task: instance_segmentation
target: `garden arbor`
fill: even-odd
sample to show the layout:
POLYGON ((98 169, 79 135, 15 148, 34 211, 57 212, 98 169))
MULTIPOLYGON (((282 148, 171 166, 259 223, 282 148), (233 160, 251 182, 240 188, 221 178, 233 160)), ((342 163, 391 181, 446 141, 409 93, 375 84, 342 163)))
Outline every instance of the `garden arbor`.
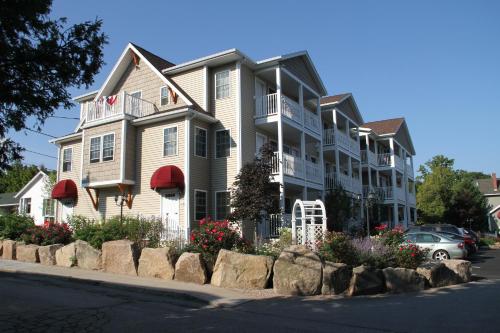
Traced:
POLYGON ((297 199, 294 204, 292 212, 292 240, 294 244, 302 244, 307 246, 312 249, 316 249, 317 242, 321 240, 323 235, 327 230, 327 223, 326 210, 324 204, 321 200, 309 201, 304 201, 297 199))

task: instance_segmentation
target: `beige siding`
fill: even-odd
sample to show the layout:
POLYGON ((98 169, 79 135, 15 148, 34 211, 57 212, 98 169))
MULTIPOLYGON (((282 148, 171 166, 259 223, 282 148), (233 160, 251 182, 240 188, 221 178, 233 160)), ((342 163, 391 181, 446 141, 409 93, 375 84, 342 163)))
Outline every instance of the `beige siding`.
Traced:
POLYGON ((254 101, 255 89, 255 78, 251 70, 247 66, 243 65, 241 67, 241 83, 242 91, 241 95, 242 113, 242 119, 241 121, 242 127, 241 131, 242 137, 241 141, 242 145, 242 164, 252 162, 255 156, 255 138, 256 134, 254 117, 255 107, 254 101))
MULTIPOLYGON (((83 177, 85 182, 92 183, 105 181, 118 180, 120 179, 121 144, 122 126, 121 120, 116 122, 110 123, 101 126, 90 128, 85 130, 84 138, 83 171, 83 177), (100 136, 112 133, 114 133, 115 137, 114 159, 110 161, 102 161, 95 163, 90 163, 90 142, 92 137, 100 136)), ((102 137, 101 139, 101 146, 102 144, 102 137)))
POLYGON ((191 145, 190 176, 191 187, 190 198, 191 205, 190 214, 190 221, 192 221, 192 226, 196 224, 194 213, 195 208, 194 193, 195 189, 207 191, 207 212, 211 212, 210 199, 211 193, 210 189, 211 163, 211 159, 213 146, 210 144, 213 140, 213 136, 210 130, 210 125, 202 121, 195 119, 193 119, 191 123, 191 140, 190 138, 191 145), (195 155, 195 144, 196 140, 195 135, 195 128, 197 127, 202 128, 207 130, 207 158, 200 157, 195 155))
MULTIPOLYGON (((152 175, 158 168, 168 165, 176 165, 186 174, 184 159, 185 146, 184 141, 184 117, 179 119, 161 122, 138 127, 136 130, 136 184, 133 189, 134 197, 133 205, 131 210, 125 208, 125 213, 160 216, 161 195, 150 188, 150 180, 152 175), (178 136, 178 154, 175 156, 163 156, 163 129, 172 126, 177 126, 178 136)), ((180 196, 180 200, 179 217, 180 225, 184 225, 184 191, 180 196)))
POLYGON ((137 67, 131 62, 127 69, 113 90, 113 94, 117 94, 122 91, 129 93, 140 91, 143 99, 155 104, 159 110, 165 110, 185 105, 184 101, 179 97, 176 104, 172 103, 166 106, 160 107, 160 88, 166 85, 157 74, 152 71, 146 64, 142 63, 137 67))
MULTIPOLYGON (((81 159, 81 139, 77 139, 77 140, 61 144, 59 152, 57 173, 58 177, 57 180, 59 181, 69 179, 74 181, 77 186, 78 190, 78 197, 80 198, 82 194, 80 190, 80 181, 81 159), (67 148, 72 148, 72 166, 70 171, 62 172, 62 162, 63 150, 67 148)), ((56 208, 56 220, 61 221, 61 204, 58 200, 56 208)))
MULTIPOLYGON (((212 148, 213 162, 211 172, 211 188, 213 192, 210 196, 211 207, 214 207, 215 200, 214 196, 216 191, 224 191, 231 187, 237 174, 237 149, 236 145, 238 141, 237 122, 237 107, 236 103, 237 85, 236 67, 234 63, 230 65, 216 68, 209 70, 210 84, 209 94, 210 98, 211 112, 218 121, 217 123, 212 125, 213 137, 211 141, 212 148), (215 158, 215 132, 220 129, 230 129, 231 145, 230 156, 223 158, 215 158), (222 99, 215 99, 215 74, 220 71, 230 69, 230 97, 222 99)), ((211 210, 210 214, 215 217, 215 212, 211 210)))
POLYGON ((189 96, 193 99, 195 103, 202 108, 204 107, 205 99, 204 101, 205 91, 203 87, 204 81, 204 71, 203 67, 199 67, 201 68, 194 69, 181 74, 176 75, 171 77, 171 80, 175 83, 189 96))
POLYGON ((130 180, 135 181, 136 177, 136 167, 135 163, 136 159, 136 138, 137 140, 136 131, 136 127, 131 125, 127 122, 125 149, 126 149, 125 154, 125 180, 130 180))

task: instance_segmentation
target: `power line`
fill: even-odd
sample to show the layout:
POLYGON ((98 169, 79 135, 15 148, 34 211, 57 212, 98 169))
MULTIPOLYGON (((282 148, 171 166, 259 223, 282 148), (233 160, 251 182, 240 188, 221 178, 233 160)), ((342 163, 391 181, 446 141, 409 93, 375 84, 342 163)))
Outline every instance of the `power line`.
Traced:
POLYGON ((37 152, 26 149, 24 149, 24 151, 35 154, 51 158, 56 159, 58 158, 53 156, 52 156, 37 152))
POLYGON ((40 131, 33 130, 29 128, 25 128, 25 130, 33 132, 38 134, 45 135, 45 136, 53 138, 57 138, 58 137, 48 134, 44 133, 40 131))
POLYGON ((80 118, 74 117, 58 116, 48 116, 51 118, 56 118, 67 119, 76 120, 80 120, 80 118))

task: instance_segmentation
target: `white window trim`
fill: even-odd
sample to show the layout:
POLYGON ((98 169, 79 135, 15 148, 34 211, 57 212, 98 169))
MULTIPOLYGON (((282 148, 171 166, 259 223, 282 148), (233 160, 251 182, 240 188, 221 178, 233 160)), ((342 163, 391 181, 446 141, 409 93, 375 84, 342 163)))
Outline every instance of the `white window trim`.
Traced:
POLYGON ((72 169, 73 163, 73 148, 71 147, 67 147, 69 148, 64 148, 62 154, 62 172, 71 172, 73 168, 72 169), (64 158, 65 154, 65 150, 66 152, 67 150, 71 150, 71 158, 69 162, 70 162, 70 166, 69 170, 64 170, 64 166, 65 162, 64 158))
POLYGON ((115 155, 116 149, 116 136, 115 132, 107 132, 109 133, 105 133, 98 135, 93 136, 89 138, 89 164, 104 163, 113 162, 115 159, 116 153, 115 155), (103 161, 103 147, 104 139, 103 141, 104 136, 110 135, 112 134, 113 136, 113 159, 109 160, 103 161), (97 138, 100 137, 99 162, 91 162, 90 156, 91 148, 91 142, 93 138, 97 138))
POLYGON ((208 191, 199 189, 194 189, 193 212, 194 221, 198 221, 196 219, 196 211, 197 207, 196 200, 196 196, 197 192, 204 193, 205 193, 205 197, 206 201, 205 206, 205 217, 209 216, 208 215, 208 191))
POLYGON ((231 140, 231 129, 227 128, 223 128, 225 129, 220 129, 215 131, 214 140, 214 157, 215 159, 219 159, 230 158, 232 154, 231 149, 232 151, 231 140), (229 131, 229 155, 227 156, 221 157, 217 157, 217 132, 221 132, 222 131, 229 131))
POLYGON ((217 100, 222 100, 227 99, 231 97, 231 70, 229 69, 224 69, 214 73, 214 99, 217 100), (228 96, 222 97, 217 98, 217 75, 224 72, 228 72, 228 96))
POLYGON ((178 125, 173 125, 175 126, 168 126, 163 128, 162 131, 163 138, 162 143, 162 157, 167 157, 178 156, 179 152, 179 130, 178 125), (171 155, 166 155, 165 152, 165 129, 176 128, 176 153, 171 155))
POLYGON ((208 129, 196 126, 195 125, 194 138, 194 156, 207 159, 208 157, 208 146, 209 142, 208 135, 208 129), (205 152, 205 156, 197 155, 196 150, 197 152, 197 150, 196 130, 199 130, 197 129, 205 131, 206 135, 205 152))
MULTIPOLYGON (((160 107, 167 106, 171 104, 170 95, 168 90, 168 86, 166 85, 162 86, 161 85, 159 92, 160 90, 159 97, 159 105, 160 107), (163 88, 166 88, 167 90, 167 103, 164 105, 163 106, 161 102, 162 100, 162 95, 161 93, 163 88)), ((142 96, 142 93, 141 94, 142 96)))
MULTIPOLYGON (((218 221, 219 219, 217 212, 217 194, 220 193, 229 193, 230 195, 230 191, 225 190, 223 191, 216 191, 214 194, 214 204, 215 202, 214 210, 215 220, 218 221)), ((229 204, 229 213, 231 213, 231 207, 229 204)))

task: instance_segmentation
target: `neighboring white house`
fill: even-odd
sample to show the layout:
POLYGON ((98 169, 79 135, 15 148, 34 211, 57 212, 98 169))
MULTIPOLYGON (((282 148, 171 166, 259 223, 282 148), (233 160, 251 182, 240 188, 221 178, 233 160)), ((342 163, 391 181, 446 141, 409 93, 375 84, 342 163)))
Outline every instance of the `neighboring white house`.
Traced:
POLYGON ((35 224, 39 225, 43 224, 45 220, 54 220, 54 201, 51 197, 51 194, 47 190, 47 183, 49 180, 49 176, 41 170, 14 196, 19 202, 19 213, 29 215, 33 217, 35 224))

